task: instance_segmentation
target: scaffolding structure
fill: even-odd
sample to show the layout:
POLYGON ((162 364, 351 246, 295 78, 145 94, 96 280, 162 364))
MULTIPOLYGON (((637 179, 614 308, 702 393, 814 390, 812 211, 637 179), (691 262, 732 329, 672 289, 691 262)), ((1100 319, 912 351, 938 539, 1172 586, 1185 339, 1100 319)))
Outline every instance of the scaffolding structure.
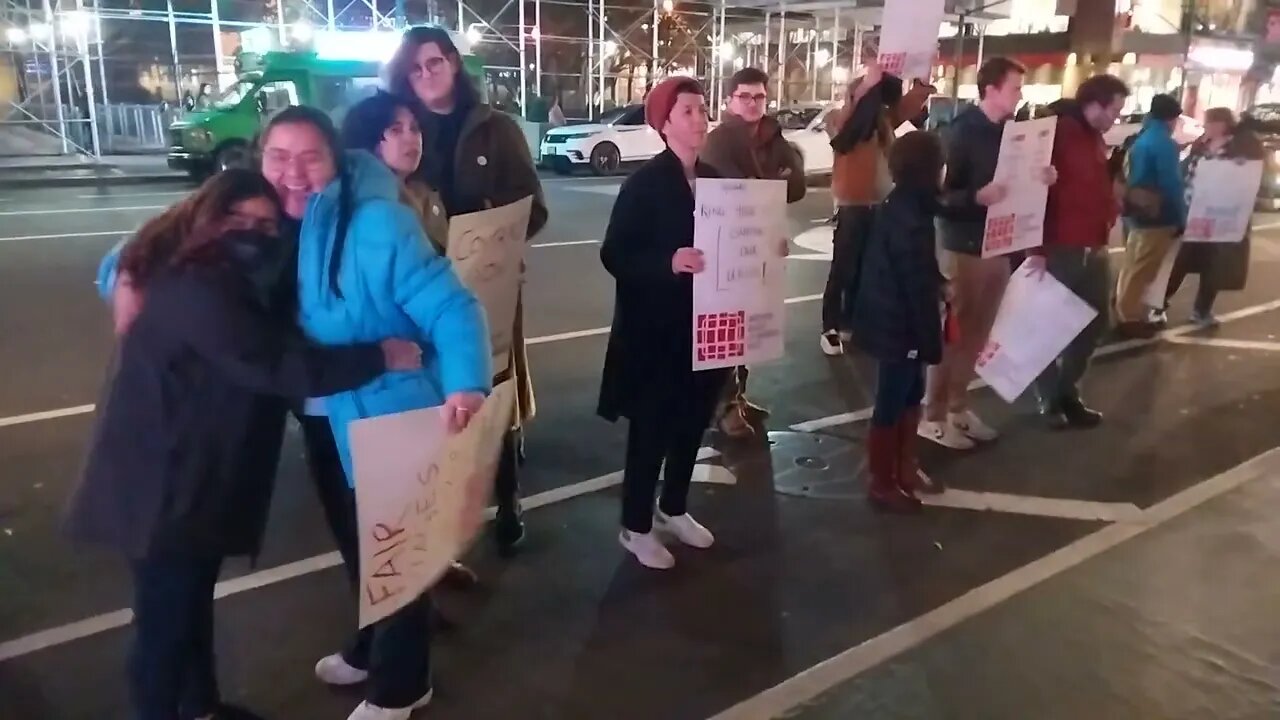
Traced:
MULTIPOLYGON (((249 7, 237 16, 220 8, 218 0, 189 0, 204 3, 197 11, 164 0, 164 8, 107 7, 112 0, 0 0, 0 25, 12 72, 24 79, 21 97, 0 101, 0 131, 26 125, 56 139, 62 153, 100 154, 102 135, 113 136, 120 114, 111 102, 104 59, 133 22, 163 23, 167 26, 169 71, 175 105, 183 96, 184 69, 201 68, 218 86, 235 79, 224 34, 260 27, 272 27, 281 46, 307 40, 318 26, 332 30, 387 29, 428 22, 455 29, 484 63, 498 102, 531 118, 531 104, 559 100, 565 110, 593 120, 613 108, 637 102, 656 81, 670 74, 688 74, 704 82, 714 115, 721 113, 726 81, 735 70, 751 65, 766 70, 774 80, 776 105, 835 100, 867 56, 874 57, 875 31, 884 3, 878 0, 495 0, 427 0, 425 15, 408 17, 404 0, 223 0, 223 9, 233 1, 249 7), (191 58, 192 31, 208 27, 200 47, 212 46, 212 58, 191 58)), ((978 2, 951 0, 949 7, 961 19, 977 19, 978 2)))

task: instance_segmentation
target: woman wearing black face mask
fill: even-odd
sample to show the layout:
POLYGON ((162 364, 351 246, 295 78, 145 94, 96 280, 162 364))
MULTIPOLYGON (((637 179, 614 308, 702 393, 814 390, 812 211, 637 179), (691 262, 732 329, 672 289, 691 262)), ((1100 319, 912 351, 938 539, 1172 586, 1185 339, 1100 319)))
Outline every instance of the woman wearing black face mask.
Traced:
POLYGON ((129 683, 137 720, 210 719, 232 716, 219 702, 212 647, 213 591, 224 556, 256 555, 261 543, 289 400, 357 388, 389 370, 413 370, 421 364, 418 346, 401 340, 343 347, 310 347, 275 299, 281 273, 291 271, 291 246, 277 239, 281 208, 273 188, 256 172, 228 171, 214 177, 193 195, 146 224, 121 254, 119 270, 144 300, 121 329, 121 344, 103 396, 84 474, 71 500, 66 526, 73 539, 112 547, 128 557, 134 577, 135 641, 129 664, 129 683))

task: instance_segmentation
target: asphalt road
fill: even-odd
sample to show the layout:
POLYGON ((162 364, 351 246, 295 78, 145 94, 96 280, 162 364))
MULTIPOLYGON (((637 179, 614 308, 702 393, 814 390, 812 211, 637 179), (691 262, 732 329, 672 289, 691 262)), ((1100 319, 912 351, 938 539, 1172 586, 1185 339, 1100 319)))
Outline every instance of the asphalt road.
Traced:
MULTIPOLYGON (((1222 584, 1237 576, 1278 577, 1276 516, 1250 518, 1249 532, 1237 538, 1238 492, 1272 497, 1271 469, 1243 478, 1223 472, 1278 445, 1273 428, 1280 401, 1280 222, 1259 215, 1250 286, 1220 300, 1227 323, 1213 335, 1178 328, 1154 343, 1110 348, 1091 373, 1091 399, 1109 415, 1104 430, 1056 435, 1037 427, 1025 404, 1007 405, 979 390, 977 408, 1007 433, 1000 442, 966 456, 926 450, 928 468, 958 490, 919 518, 880 518, 856 498, 862 424, 873 376, 861 358, 827 359, 817 351, 819 297, 828 267, 821 222, 830 214, 830 193, 818 186, 790 211, 797 242, 788 265, 788 358, 752 373, 752 396, 772 409, 773 451, 763 443, 732 444, 707 436, 724 455, 711 459, 693 503, 721 538, 718 547, 661 576, 641 570, 616 547, 616 472, 622 465, 623 431, 593 416, 612 300, 612 284, 597 256, 618 179, 572 178, 546 181, 552 220, 530 249, 525 299, 539 414, 528 430, 525 492, 532 499, 529 548, 518 560, 502 564, 483 543, 473 554, 486 585, 473 593, 442 595, 445 614, 460 624, 438 644, 438 707, 424 715, 443 718, 706 718, 746 701, 723 717, 766 718, 802 704, 813 717, 1198 717, 1195 708, 1230 695, 1242 703, 1234 718, 1273 717, 1280 697, 1280 636, 1254 634, 1247 657, 1226 639, 1204 654, 1220 663, 1160 665, 1160 681, 1192 688, 1174 701, 1147 685, 1116 695, 1110 677, 1077 678, 1071 688, 1093 715, 1050 714, 1063 688, 1032 684, 1008 702, 965 690, 966 678, 1017 670, 1001 656, 1017 634, 993 628, 988 639, 934 635, 981 612, 1047 613, 1073 598, 1072 588, 1037 587, 1038 604, 1003 605, 1006 585, 1080 572, 1100 615, 1133 633, 1064 615, 1097 642, 1071 648, 1062 663, 1075 668, 1118 642, 1129 651, 1113 670, 1118 684, 1135 682, 1145 656, 1185 650, 1161 633, 1227 632, 1183 617, 1213 609, 1190 597, 1172 627, 1156 627, 1164 609, 1127 587, 1121 613, 1105 602, 1117 576, 1163 563, 1167 583, 1217 581, 1238 618, 1263 617, 1280 596, 1274 580, 1234 589, 1222 584), (1163 503, 1181 502, 1178 523, 1213 527, 1217 544, 1193 550, 1173 540, 1102 568, 1087 551, 1104 532, 1164 524, 1163 503), (903 703, 903 672, 932 703, 903 703), (1080 566, 1043 565, 1066 552, 1080 566), (1253 684, 1225 681, 1242 673, 1265 679, 1253 684), (822 672, 795 676, 833 656, 822 672)), ((129 584, 117 558, 69 546, 57 533, 58 514, 80 462, 112 339, 92 282, 98 258, 115 242, 186 191, 183 186, 137 185, 112 190, 36 188, 0 191, 0 659, 0 719, 124 718, 121 674, 128 637, 129 584)), ((219 646, 227 695, 273 718, 344 718, 353 696, 325 691, 309 676, 313 661, 337 645, 354 616, 301 462, 298 437, 290 436, 265 551, 256 568, 229 563, 219 605, 219 646)), ((1051 653, 1057 645, 1031 643, 1026 653, 1051 653)))

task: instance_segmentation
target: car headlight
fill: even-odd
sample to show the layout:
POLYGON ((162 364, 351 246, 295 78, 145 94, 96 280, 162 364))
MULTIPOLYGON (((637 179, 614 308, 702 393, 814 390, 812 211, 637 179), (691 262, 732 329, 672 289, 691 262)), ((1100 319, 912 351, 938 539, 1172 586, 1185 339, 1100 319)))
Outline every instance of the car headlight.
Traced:
POLYGON ((188 136, 193 148, 198 149, 206 149, 212 146, 213 142, 213 135, 210 131, 203 129, 197 128, 189 131, 188 136))
POLYGON ((562 135, 561 137, 566 141, 580 140, 590 138, 598 133, 592 132, 587 132, 585 133, 579 133, 562 135))

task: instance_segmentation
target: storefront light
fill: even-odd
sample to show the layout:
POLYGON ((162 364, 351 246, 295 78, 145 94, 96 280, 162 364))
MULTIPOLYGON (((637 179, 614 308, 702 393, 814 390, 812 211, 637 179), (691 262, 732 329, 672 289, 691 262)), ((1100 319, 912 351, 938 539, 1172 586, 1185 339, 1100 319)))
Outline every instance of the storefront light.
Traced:
POLYGON ((6 30, 5 35, 8 42, 13 45, 17 45, 24 44, 28 38, 27 32, 21 28, 15 27, 11 27, 6 30))
POLYGON ((1218 46, 1199 45, 1191 48, 1188 54, 1188 58, 1191 63, 1211 71, 1226 71, 1245 72, 1252 68, 1254 61, 1254 54, 1251 50, 1218 46))

